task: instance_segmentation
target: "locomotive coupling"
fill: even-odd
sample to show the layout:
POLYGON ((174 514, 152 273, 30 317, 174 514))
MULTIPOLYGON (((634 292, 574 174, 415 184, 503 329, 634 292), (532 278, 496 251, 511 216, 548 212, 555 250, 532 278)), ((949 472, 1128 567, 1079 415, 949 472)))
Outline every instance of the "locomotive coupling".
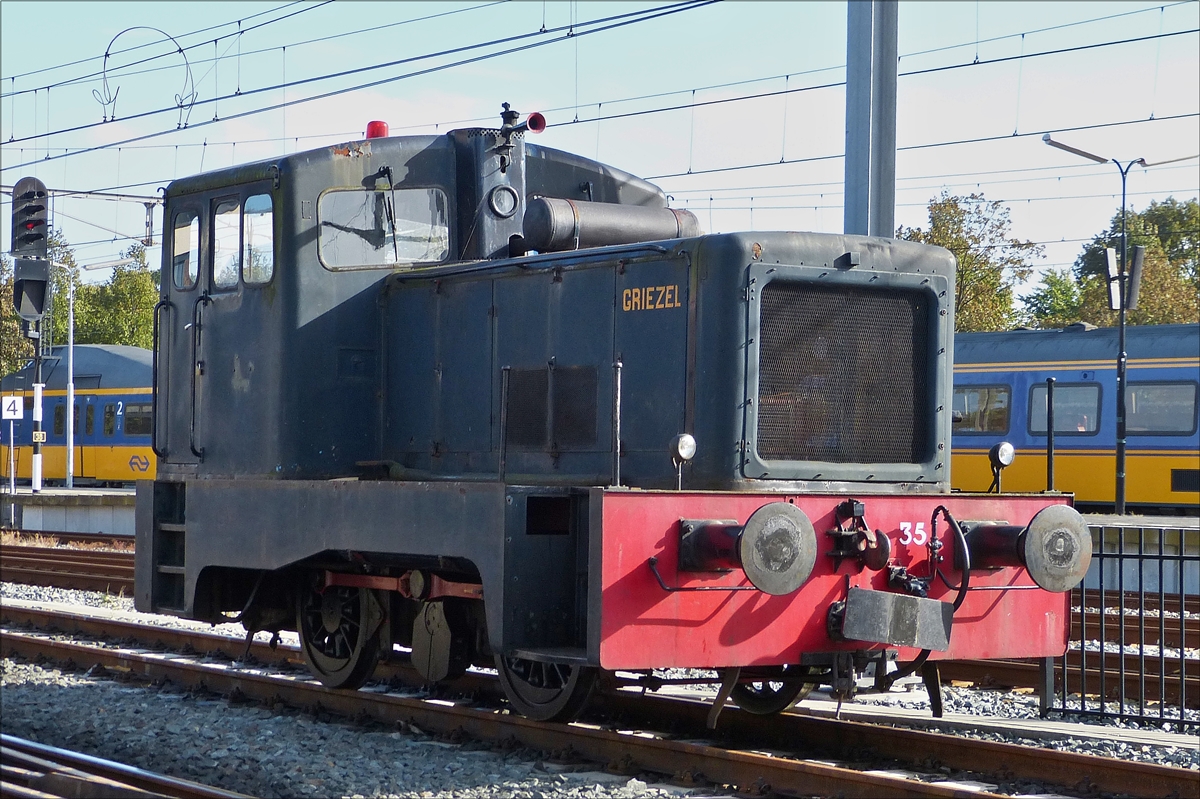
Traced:
POLYGON ((1072 589, 1081 582, 1089 567, 1092 555, 1091 534, 1085 521, 1075 509, 1065 505, 1055 505, 1040 510, 1026 527, 993 521, 960 521, 967 544, 972 570, 986 570, 1018 565, 1024 566, 1036 584, 1047 591, 1064 592, 1072 589))
POLYGON ((721 572, 742 569, 756 589, 772 595, 785 595, 794 592, 809 578, 815 565, 817 545, 814 527, 805 513, 790 503, 774 502, 762 506, 751 515, 744 526, 730 520, 706 520, 684 519, 680 521, 679 571, 721 572))

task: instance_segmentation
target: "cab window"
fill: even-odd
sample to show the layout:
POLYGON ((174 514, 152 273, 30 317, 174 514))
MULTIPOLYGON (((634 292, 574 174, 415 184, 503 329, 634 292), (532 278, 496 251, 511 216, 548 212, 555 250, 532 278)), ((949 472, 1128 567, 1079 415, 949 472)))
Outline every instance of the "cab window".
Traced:
POLYGON ((237 286, 241 263, 240 238, 240 208, 237 200, 219 201, 214 209, 213 226, 213 287, 219 289, 229 289, 237 286))
POLYGON ((1010 402, 1011 388, 1005 384, 994 386, 955 386, 953 404, 953 434, 994 433, 1003 434, 1009 430, 1010 402))
POLYGON ((1190 434, 1196 430, 1197 383, 1140 382, 1128 384, 1126 388, 1126 407, 1127 431, 1131 434, 1190 434))
POLYGON ((59 436, 64 435, 65 417, 65 404, 60 403, 55 405, 54 410, 54 418, 53 427, 54 435, 59 436))
POLYGON ((175 216, 172 256, 172 270, 175 288, 183 290, 191 289, 197 283, 199 266, 199 217, 194 211, 184 211, 175 216))
POLYGON ((257 194, 246 199, 243 210, 243 237, 242 280, 248 284, 264 284, 270 281, 273 275, 274 261, 272 200, 268 194, 257 194))
POLYGON ((318 217, 320 225, 318 255, 322 264, 330 269, 409 266, 439 262, 449 258, 448 198, 441 190, 432 188, 386 190, 338 189, 325 192, 318 200, 318 217))
MULTIPOLYGON (((1060 384, 1055 387, 1054 395, 1055 435, 1089 435, 1098 432, 1100 409, 1100 385, 1093 383, 1081 384, 1060 384)), ((1030 432, 1035 435, 1047 435, 1047 389, 1045 385, 1036 385, 1031 389, 1029 415, 1030 432)))

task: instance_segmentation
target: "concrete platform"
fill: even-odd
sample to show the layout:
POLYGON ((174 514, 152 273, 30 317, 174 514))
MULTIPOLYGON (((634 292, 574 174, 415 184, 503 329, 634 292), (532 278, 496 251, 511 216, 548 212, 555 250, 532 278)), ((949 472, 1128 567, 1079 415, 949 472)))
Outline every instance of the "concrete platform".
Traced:
POLYGON ((1200 517, 1192 516, 1151 516, 1131 514, 1122 515, 1110 514, 1082 514, 1089 527, 1095 528, 1099 527, 1114 528, 1122 527, 1131 528, 1159 529, 1200 530, 1200 517))
POLYGON ((102 533, 110 535, 134 536, 135 488, 47 488, 35 493, 28 487, 18 487, 15 494, 9 493, 6 486, 0 497, 5 522, 23 531, 36 532, 102 533))

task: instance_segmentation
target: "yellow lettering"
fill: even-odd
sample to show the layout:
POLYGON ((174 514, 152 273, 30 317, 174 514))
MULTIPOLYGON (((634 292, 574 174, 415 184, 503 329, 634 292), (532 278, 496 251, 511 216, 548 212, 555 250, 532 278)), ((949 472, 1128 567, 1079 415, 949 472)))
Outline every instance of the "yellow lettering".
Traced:
POLYGON ((681 300, 680 302, 679 295, 678 287, 676 284, 675 289, 675 303, 674 307, 682 307, 681 300))
POLYGON ((665 286, 665 296, 664 301, 667 308, 675 307, 675 301, 674 299, 675 291, 677 287, 673 285, 665 286))
POLYGON ((660 309, 664 307, 663 303, 663 299, 665 292, 665 286, 658 286, 653 288, 657 293, 655 303, 653 307, 656 309, 660 309))
POLYGON ((627 312, 631 310, 632 301, 631 297, 632 291, 629 289, 624 289, 622 297, 622 304, 623 310, 627 312))

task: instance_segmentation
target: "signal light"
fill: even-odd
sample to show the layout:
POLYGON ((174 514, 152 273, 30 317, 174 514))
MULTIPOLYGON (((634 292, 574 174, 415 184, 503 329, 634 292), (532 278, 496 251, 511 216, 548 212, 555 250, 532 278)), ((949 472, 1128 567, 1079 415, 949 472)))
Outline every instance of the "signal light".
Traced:
POLYGON ((48 220, 47 216, 48 192, 43 182, 35 178, 27 177, 18 181, 13 189, 12 232, 12 254, 17 258, 40 260, 46 258, 48 241, 48 220))
POLYGON ((375 120, 368 122, 366 129, 366 138, 369 139, 387 137, 389 134, 389 126, 387 122, 375 120))
POLYGON ((32 322, 41 319, 45 312, 49 293, 49 280, 50 262, 45 260, 16 259, 14 266, 13 305, 21 319, 32 322))

